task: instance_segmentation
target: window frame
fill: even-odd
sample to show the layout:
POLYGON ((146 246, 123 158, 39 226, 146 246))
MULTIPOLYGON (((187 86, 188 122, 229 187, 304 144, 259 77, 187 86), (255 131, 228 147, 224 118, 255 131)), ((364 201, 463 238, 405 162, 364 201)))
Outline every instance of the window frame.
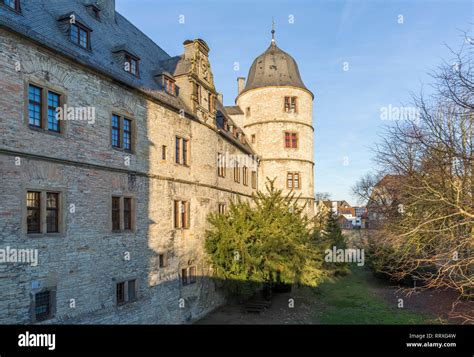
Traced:
POLYGON ((217 165, 218 173, 218 177, 225 178, 226 176, 226 155, 223 153, 222 152, 218 152, 217 165))
POLYGON ((8 9, 15 12, 20 13, 21 13, 21 5, 20 0, 13 0, 15 7, 11 7, 11 6, 6 4, 6 1, 8 0, 0 0, 0 5, 2 5, 8 9))
POLYGON ((185 268, 181 268, 181 285, 183 286, 187 286, 195 284, 197 281, 197 268, 194 264, 185 268))
POLYGON ((109 231, 116 234, 125 233, 134 233, 136 230, 136 199, 134 195, 128 194, 123 194, 113 193, 110 195, 109 206, 109 231), (127 228, 125 223, 125 200, 130 200, 130 226, 131 227, 127 228), (118 212, 119 226, 118 230, 114 225, 114 212, 118 210, 114 210, 114 199, 117 199, 119 204, 118 212))
POLYGON ((55 318, 56 310, 56 287, 43 287, 45 288, 38 289, 32 292, 31 305, 30 312, 31 310, 31 322, 34 323, 47 321, 55 318), (36 312, 38 295, 46 293, 49 293, 48 300, 49 310, 47 315, 43 317, 39 318, 38 317, 36 312))
POLYGON ((283 107, 283 111, 288 114, 297 114, 298 112, 298 97, 296 96, 285 96, 284 98, 283 107))
POLYGON ((124 71, 138 78, 140 78, 140 58, 131 54, 127 52, 125 52, 124 57, 125 62, 124 65, 124 71), (135 71, 132 71, 133 66, 133 62, 135 62, 135 71), (127 68, 127 63, 128 65, 128 71, 127 68))
POLYGON ((77 20, 73 23, 70 23, 68 37, 69 37, 69 41, 81 48, 87 50, 91 51, 91 34, 92 30, 83 24, 79 22, 77 20), (86 32, 86 47, 82 46, 81 43, 81 30, 85 32, 86 32), (78 30, 77 31, 77 39, 73 39, 72 34, 73 30, 72 30, 74 26, 76 26, 78 30))
POLYGON ((283 133, 284 149, 298 149, 299 147, 299 132, 295 131, 291 131, 285 130, 283 133), (288 136, 288 141, 287 139, 288 136))
POLYGON ((65 237, 67 215, 66 208, 66 197, 65 199, 66 190, 62 188, 58 188, 42 186, 42 187, 29 186, 25 187, 23 192, 22 215, 22 232, 26 238, 58 237, 65 237), (39 231, 29 232, 28 229, 28 213, 29 209, 27 199, 29 192, 39 193, 39 231), (48 231, 48 224, 47 220, 48 216, 47 201, 48 194, 57 194, 57 231, 51 232, 48 231))
POLYGON ((53 130, 49 130, 48 120, 49 116, 48 112, 49 108, 49 93, 51 92, 59 96, 59 106, 56 108, 63 108, 67 103, 67 95, 62 89, 31 80, 25 80, 24 99, 24 118, 26 126, 31 130, 36 131, 55 136, 66 137, 67 120, 57 120, 58 131, 53 130), (40 106, 40 126, 30 124, 30 112, 29 108, 30 102, 30 86, 40 89, 41 96, 40 101, 41 101, 40 106))
POLYGON ((301 173, 299 172, 287 172, 286 177, 286 188, 292 190, 301 190, 301 173), (297 188, 295 185, 296 181, 298 183, 297 188), (289 183, 289 182, 291 182, 291 187, 289 183), (290 178, 291 175, 291 180, 290 178), (297 180, 296 178, 297 176, 297 180))
POLYGON ((130 304, 139 300, 139 278, 129 278, 127 279, 123 279, 115 281, 114 287, 115 295, 115 305, 118 307, 130 304), (119 284, 123 286, 122 290, 123 292, 123 301, 122 298, 119 302, 118 295, 118 288, 119 284), (134 286, 133 291, 134 289, 134 296, 132 300, 130 297, 130 283, 133 282, 134 286))
POLYGON ((251 181, 252 189, 257 189, 257 171, 253 170, 251 173, 251 181))
POLYGON ((240 183, 240 170, 239 163, 236 161, 235 161, 233 166, 234 174, 234 182, 239 183, 240 183))
POLYGON ((245 166, 243 166, 242 169, 242 178, 243 184, 244 186, 248 186, 248 168, 245 166))
POLYGON ((175 164, 178 165, 186 167, 190 167, 190 139, 186 137, 178 135, 175 135, 175 164))
POLYGON ((112 112, 110 116, 110 128, 109 132, 110 138, 110 147, 115 150, 130 154, 135 154, 136 144, 136 122, 134 117, 127 115, 122 115, 117 112, 112 112), (125 120, 130 121, 130 126, 128 131, 130 140, 130 149, 125 149, 125 120), (113 135, 114 129, 118 129, 118 146, 114 146, 113 135), (118 127, 113 127, 113 118, 116 117, 119 119, 118 123, 118 127))
POLYGON ((190 223, 191 217, 190 200, 174 199, 173 202, 173 225, 175 230, 186 230, 190 229, 191 224, 190 223))

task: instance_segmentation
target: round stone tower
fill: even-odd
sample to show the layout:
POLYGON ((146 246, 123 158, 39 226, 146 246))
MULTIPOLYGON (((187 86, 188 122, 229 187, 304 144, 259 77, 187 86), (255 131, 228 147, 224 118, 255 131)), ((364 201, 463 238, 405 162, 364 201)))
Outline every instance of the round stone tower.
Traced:
POLYGON ((261 164, 259 169, 258 190, 265 190, 266 178, 275 179, 275 186, 287 193, 292 189, 302 204, 306 204, 306 212, 312 217, 314 213, 314 164, 313 143, 314 129, 312 125, 312 107, 314 96, 312 92, 306 88, 301 78, 296 61, 292 57, 277 46, 273 37, 270 47, 262 54, 256 58, 251 67, 245 87, 243 85, 243 79, 239 79, 239 92, 236 103, 243 113, 241 117, 241 124, 252 146, 261 158, 261 164))

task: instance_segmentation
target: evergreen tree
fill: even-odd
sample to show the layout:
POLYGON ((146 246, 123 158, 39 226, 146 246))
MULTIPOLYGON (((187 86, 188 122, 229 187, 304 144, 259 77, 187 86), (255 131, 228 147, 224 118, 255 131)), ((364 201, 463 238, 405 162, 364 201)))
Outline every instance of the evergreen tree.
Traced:
MULTIPOLYGON (((336 249, 346 249, 347 247, 346 239, 342 232, 336 217, 334 214, 330 214, 327 221, 324 231, 322 233, 322 237, 327 249, 332 250, 334 246, 336 249)), ((339 262, 337 263, 331 262, 333 263, 326 263, 325 266, 333 270, 335 275, 345 275, 348 271, 348 264, 339 262)))
POLYGON ((229 211, 225 214, 210 214, 209 221, 212 227, 206 234, 206 242, 205 247, 210 259, 215 277, 223 281, 227 291, 231 294, 245 294, 253 292, 275 281, 277 274, 282 284, 299 284, 315 286, 327 275, 322 267, 323 259, 323 246, 312 238, 309 226, 309 220, 303 213, 303 208, 297 205, 294 194, 283 195, 281 190, 276 189, 272 181, 267 181, 267 193, 259 192, 253 196, 250 202, 231 203, 229 211))

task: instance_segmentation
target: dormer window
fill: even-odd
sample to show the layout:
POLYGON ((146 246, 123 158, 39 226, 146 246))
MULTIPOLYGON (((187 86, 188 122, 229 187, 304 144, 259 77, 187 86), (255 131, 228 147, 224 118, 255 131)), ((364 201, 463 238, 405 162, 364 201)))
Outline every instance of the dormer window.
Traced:
POLYGON ((139 77, 139 60, 137 57, 133 56, 130 54, 125 54, 125 61, 124 70, 137 77, 139 77))
POLYGON ((168 93, 172 95, 175 95, 176 93, 175 81, 172 79, 168 77, 164 76, 164 81, 163 86, 164 84, 164 90, 168 93))
POLYGON ((9 8, 15 11, 20 11, 20 0, 0 0, 0 3, 2 3, 9 8))
POLYGON ((97 8, 97 7, 93 7, 91 8, 95 19, 100 20, 100 9, 97 8))
POLYGON ((90 32, 92 31, 83 25, 77 22, 73 23, 71 23, 70 30, 70 40, 74 43, 86 49, 90 49, 90 32))

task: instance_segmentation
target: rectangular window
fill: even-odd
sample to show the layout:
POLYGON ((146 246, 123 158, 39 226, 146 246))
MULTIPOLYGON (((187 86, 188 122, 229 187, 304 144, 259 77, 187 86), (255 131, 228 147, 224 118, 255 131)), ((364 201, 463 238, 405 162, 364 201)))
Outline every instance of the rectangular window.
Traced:
POLYGON ((201 103, 201 86, 199 84, 195 83, 194 82, 194 86, 193 91, 195 100, 199 106, 201 103))
POLYGON ((177 137, 176 136, 175 147, 175 162, 178 164, 182 163, 181 162, 180 158, 181 156, 181 138, 177 137))
POLYGON ((112 230, 117 231, 121 230, 120 229, 120 197, 112 197, 112 230))
POLYGON ((252 188, 255 189, 257 188, 257 173, 256 171, 252 171, 251 177, 252 183, 252 188))
POLYGON ((133 146, 133 124, 132 120, 115 114, 112 115, 111 136, 111 143, 113 148, 122 149, 128 152, 132 152, 133 146))
POLYGON ((129 280, 128 283, 128 300, 129 302, 137 300, 136 299, 136 280, 129 280))
POLYGON ((164 254, 159 254, 159 267, 162 268, 167 266, 167 255, 163 253, 164 254))
POLYGON ((35 317, 35 321, 43 321, 48 319, 52 317, 52 291, 44 291, 35 294, 34 309, 35 317))
POLYGON ((298 148, 298 133, 294 132, 288 132, 288 131, 284 133, 285 147, 286 148, 298 148))
POLYGON ((125 71, 133 75, 138 77, 139 75, 139 59, 135 57, 130 55, 131 54, 126 54, 125 57, 125 65, 124 67, 125 71))
POLYGON ((196 282, 196 267, 192 266, 193 267, 183 268, 181 273, 182 285, 187 285, 192 284, 196 282))
POLYGON ((252 108, 248 107, 246 109, 246 116, 249 117, 251 116, 251 109, 252 108))
POLYGON ((112 221, 112 232, 128 231, 132 231, 134 228, 134 223, 133 219, 134 211, 134 203, 133 198, 127 197, 113 196, 112 199, 111 213, 112 221))
POLYGON ((226 174, 226 164, 225 155, 221 153, 218 153, 218 160, 217 164, 218 168, 218 176, 224 178, 226 174))
POLYGON ((60 105, 60 95, 56 93, 49 91, 48 94, 48 129, 49 131, 60 132, 59 125, 59 123, 56 110, 60 105))
POLYGON ((124 230, 131 230, 132 228, 132 199, 130 198, 124 198, 124 230))
POLYGON ((51 193, 47 192, 47 216, 46 214, 47 221, 47 233, 59 233, 59 193, 51 193))
POLYGON ((186 201, 174 201, 174 224, 175 228, 180 229, 188 229, 190 226, 190 202, 186 201))
POLYGON ((208 93, 208 108, 209 112, 213 112, 213 95, 210 93, 208 93))
POLYGON ((296 113, 297 111, 297 97, 285 97, 284 100, 284 111, 288 113, 296 113))
POLYGON ((224 203, 219 203, 218 206, 218 210, 219 214, 225 214, 226 212, 226 204, 224 203))
POLYGON ((292 189, 293 187, 293 173, 287 173, 287 188, 292 189))
POLYGON ((41 192, 35 192, 31 191, 27 193, 27 233, 41 233, 41 209, 40 200, 41 192))
POLYGON ((187 285, 188 283, 188 275, 187 277, 188 270, 186 269, 182 269, 181 277, 182 279, 182 285, 187 285))
POLYGON ((118 148, 120 148, 120 117, 116 115, 113 115, 112 118, 112 146, 118 148))
POLYGON ((3 2, 5 5, 13 10, 18 11, 20 10, 20 0, 1 0, 0 2, 3 2))
POLYGON ((162 160, 166 160, 167 148, 164 144, 162 147, 162 160))
POLYGON ((77 22, 71 24, 70 31, 70 38, 72 42, 86 49, 90 49, 90 30, 85 27, 77 22))
POLYGON ((117 304, 121 304, 125 303, 125 282, 121 282, 116 284, 116 296, 117 304))
POLYGON ((242 170, 243 172, 242 171, 243 179, 243 185, 248 186, 248 171, 247 167, 244 166, 242 170))
POLYGON ((257 135, 253 134, 251 136, 251 142, 252 144, 256 143, 256 136, 257 135))
POLYGON ((196 282, 196 267, 190 267, 189 270, 189 284, 192 284, 196 282))
POLYGON ((184 139, 182 139, 182 143, 183 153, 182 159, 183 165, 188 166, 188 140, 184 139))
POLYGON ((132 279, 134 280, 130 280, 116 283, 116 299, 117 305, 120 305, 128 303, 137 300, 137 279, 132 279))
POLYGON ((240 183, 240 172, 239 165, 236 161, 234 164, 234 181, 238 183, 240 183))
POLYGON ((189 146, 189 140, 176 136, 175 141, 176 139, 175 148, 175 161, 176 163, 181 165, 188 166, 189 156, 188 158, 189 146))
POLYGON ((29 105, 28 109, 29 115, 29 125, 35 127, 42 128, 42 88, 33 85, 29 85, 29 105))
POLYGON ((299 189, 301 188, 300 179, 300 174, 298 173, 292 172, 288 172, 287 175, 287 188, 290 189, 299 189))
POLYGON ((166 92, 172 95, 175 95, 176 93, 175 89, 175 85, 174 81, 169 78, 165 77, 164 78, 164 88, 166 92))
POLYGON ((123 129, 123 140, 124 150, 129 151, 131 151, 131 145, 132 147, 131 138, 131 120, 127 119, 124 119, 123 122, 124 126, 123 124, 124 131, 123 129))

